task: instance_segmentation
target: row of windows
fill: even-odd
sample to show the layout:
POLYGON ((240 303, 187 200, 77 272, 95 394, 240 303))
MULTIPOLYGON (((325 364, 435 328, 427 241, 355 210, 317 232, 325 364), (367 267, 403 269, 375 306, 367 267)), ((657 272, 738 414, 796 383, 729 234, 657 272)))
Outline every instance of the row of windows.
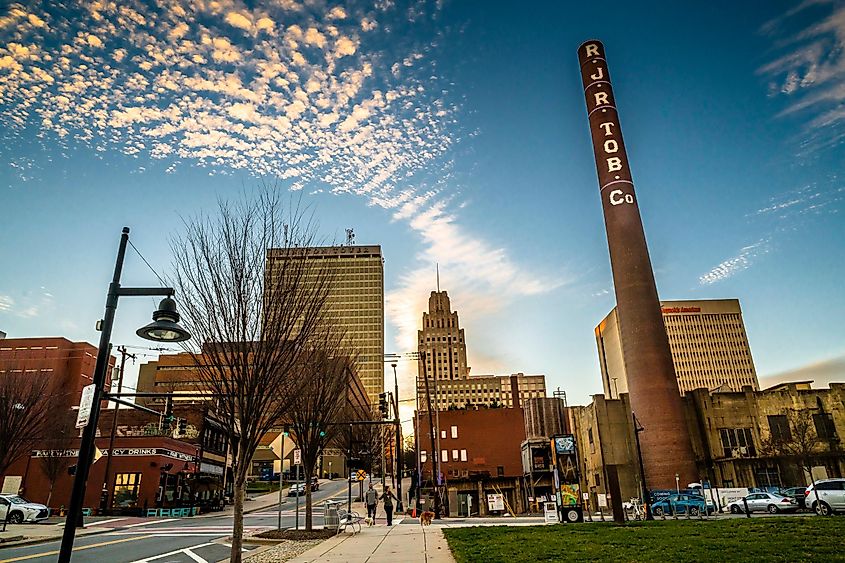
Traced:
MULTIPOLYGON (((468 458, 467 449, 453 449, 451 452, 453 462, 467 462, 468 458)), ((449 462, 449 450, 443 449, 441 452, 441 462, 449 462)), ((420 453, 421 463, 426 463, 428 458, 428 453, 423 449, 420 453)))

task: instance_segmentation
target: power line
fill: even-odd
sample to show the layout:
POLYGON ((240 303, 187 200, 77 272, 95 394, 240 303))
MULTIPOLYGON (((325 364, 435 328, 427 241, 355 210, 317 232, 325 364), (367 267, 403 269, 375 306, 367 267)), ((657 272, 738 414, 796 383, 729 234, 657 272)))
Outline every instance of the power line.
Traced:
POLYGON ((158 279, 163 286, 167 285, 160 275, 158 273, 151 265, 135 246, 132 241, 128 239, 129 244, 135 251, 142 260, 154 274, 158 279))

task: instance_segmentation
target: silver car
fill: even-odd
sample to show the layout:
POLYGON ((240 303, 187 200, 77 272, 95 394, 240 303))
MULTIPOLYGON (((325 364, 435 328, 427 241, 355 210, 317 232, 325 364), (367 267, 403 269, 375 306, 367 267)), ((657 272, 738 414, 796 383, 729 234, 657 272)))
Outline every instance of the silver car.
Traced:
MULTIPOLYGON (((744 497, 746 503, 750 512, 767 512, 771 514, 776 514, 780 512, 793 512, 798 509, 798 505, 794 499, 777 494, 765 492, 752 493, 744 497)), ((742 498, 729 504, 727 508, 734 514, 745 513, 745 505, 742 498)))
POLYGON ((0 520, 8 518, 8 523, 19 524, 25 522, 34 523, 48 518, 50 514, 49 508, 42 504, 29 502, 24 498, 18 495, 8 494, 4 494, 0 496, 0 520))
POLYGON ((814 485, 808 486, 805 492, 805 502, 806 506, 818 514, 826 516, 838 511, 845 511, 845 479, 840 478, 838 479, 828 479, 816 481, 814 485))

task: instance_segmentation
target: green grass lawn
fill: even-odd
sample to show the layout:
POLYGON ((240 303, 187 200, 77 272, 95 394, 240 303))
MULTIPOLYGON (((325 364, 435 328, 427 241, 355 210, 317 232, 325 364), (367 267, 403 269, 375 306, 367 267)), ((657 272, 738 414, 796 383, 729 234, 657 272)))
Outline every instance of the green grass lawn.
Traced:
POLYGON ((778 517, 771 518, 731 519, 712 521, 674 521, 640 522, 623 525, 586 523, 542 526, 509 527, 503 526, 456 528, 444 528, 445 537, 458 563, 472 563, 562 561, 845 561, 845 517, 778 517))

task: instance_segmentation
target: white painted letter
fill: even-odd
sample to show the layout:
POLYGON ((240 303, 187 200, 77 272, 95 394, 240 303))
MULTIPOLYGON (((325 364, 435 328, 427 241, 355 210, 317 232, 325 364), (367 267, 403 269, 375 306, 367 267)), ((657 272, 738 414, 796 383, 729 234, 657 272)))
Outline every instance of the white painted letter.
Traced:
POLYGON ((621 159, 618 157, 611 157, 606 160, 608 167, 608 172, 618 171, 622 169, 621 163, 621 159))
POLYGON ((585 50, 586 54, 587 57, 594 56, 599 56, 598 48, 598 44, 590 44, 588 45, 587 45, 585 50))
POLYGON ((609 136, 612 135, 611 129, 615 124, 611 122, 603 122, 605 123, 600 123, 599 126, 605 130, 605 136, 609 136))
POLYGON ((609 200, 612 205, 619 205, 624 203, 624 198, 616 196, 622 196, 623 194, 622 190, 612 190, 609 195, 609 200))
POLYGON ((618 151, 618 144, 616 140, 611 139, 604 142, 604 151, 610 154, 614 153, 618 151))
POLYGON ((608 94, 605 92, 599 92, 594 94, 596 107, 608 104, 608 94))
POLYGON ((600 80, 604 78, 603 67, 597 67, 597 72, 594 74, 589 77, 593 80, 600 80))

